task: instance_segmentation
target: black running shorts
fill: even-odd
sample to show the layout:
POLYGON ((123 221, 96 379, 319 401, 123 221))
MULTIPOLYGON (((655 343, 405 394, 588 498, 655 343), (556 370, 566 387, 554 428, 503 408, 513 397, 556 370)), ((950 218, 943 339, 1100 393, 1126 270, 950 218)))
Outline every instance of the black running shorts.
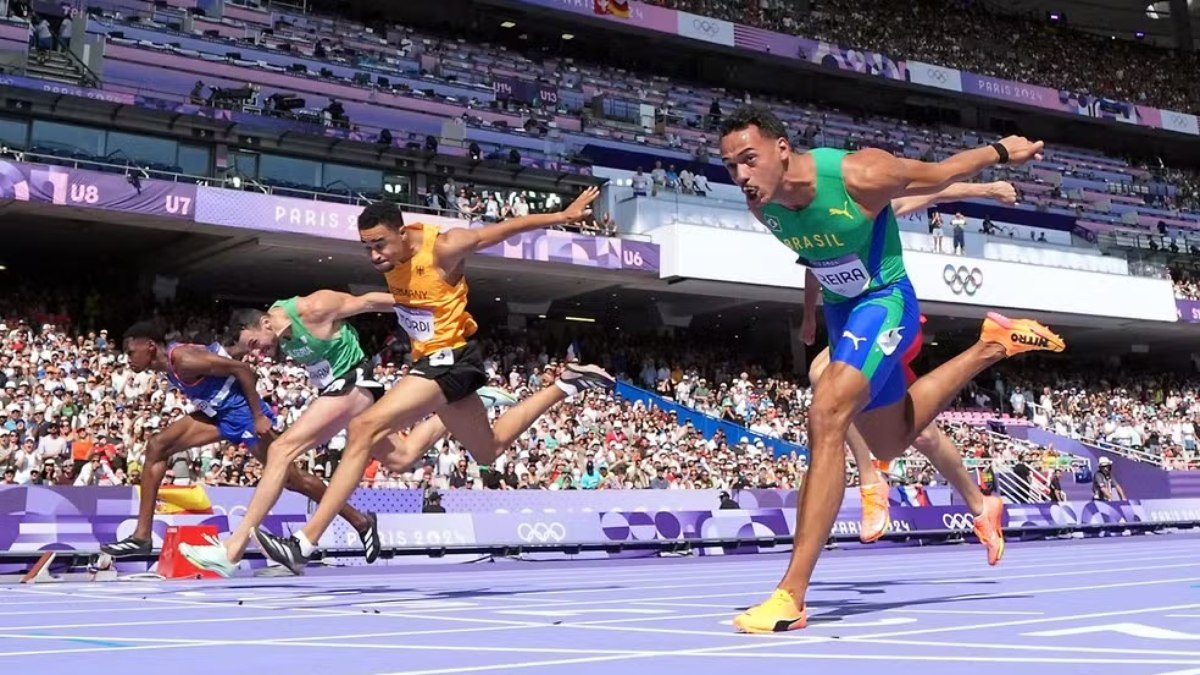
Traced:
POLYGON ((450 404, 471 396, 487 383, 487 375, 483 365, 482 348, 474 341, 469 341, 465 346, 452 350, 441 350, 415 361, 408 374, 436 382, 450 404))
POLYGON ((365 359, 338 377, 324 389, 320 391, 320 396, 334 397, 347 395, 355 389, 363 389, 371 395, 374 401, 378 401, 385 392, 384 386, 372 378, 372 366, 369 359, 365 359))

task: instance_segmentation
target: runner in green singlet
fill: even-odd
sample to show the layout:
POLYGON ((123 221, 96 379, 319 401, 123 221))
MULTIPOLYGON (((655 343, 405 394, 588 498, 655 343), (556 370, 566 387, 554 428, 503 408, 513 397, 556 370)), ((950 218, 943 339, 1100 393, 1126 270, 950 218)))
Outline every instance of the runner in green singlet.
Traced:
MULTIPOLYGON (((371 360, 365 356, 354 328, 345 319, 368 312, 392 313, 395 300, 390 293, 369 293, 358 296, 324 289, 306 296, 277 301, 266 312, 250 309, 234 311, 229 329, 241 349, 268 355, 282 354, 307 370, 312 386, 320 393, 272 445, 269 453, 294 456, 326 443, 347 426, 350 420, 371 406, 386 392, 382 384, 373 380, 371 360)), ((283 476, 272 462, 267 462, 244 517, 223 545, 181 547, 181 553, 195 566, 229 576, 238 566, 250 538, 282 494, 283 476)), ((413 427, 407 435, 393 434, 373 449, 372 455, 390 470, 406 470, 446 433, 446 427, 435 415, 413 427)), ((352 524, 363 542, 366 561, 371 563, 382 553, 375 514, 371 514, 352 524)), ((487 406, 513 405, 516 400, 503 391, 485 387, 477 393, 487 406)))
POLYGON ((871 450, 884 462, 898 457, 971 379, 1003 358, 1031 350, 1061 351, 1065 345, 1058 336, 1034 321, 1009 319, 989 312, 977 344, 906 388, 901 360, 919 333, 919 305, 906 272, 892 200, 906 196, 934 194, 999 162, 1019 164, 1039 156, 1043 144, 1016 136, 933 163, 902 159, 876 148, 850 153, 826 148, 800 154, 791 148, 786 127, 766 107, 746 106, 724 120, 720 145, 723 162, 757 218, 812 271, 823 289, 832 360, 816 386, 808 418, 810 466, 797 508, 795 541, 788 569, 771 598, 734 619, 735 628, 749 633, 801 629, 807 624, 804 599, 814 566, 829 536, 845 492, 844 457, 848 427, 854 422, 871 450))
MULTIPOLYGON (((1002 500, 997 496, 985 497, 964 466, 962 453, 934 422, 927 427, 913 440, 912 449, 928 458, 941 475, 949 482, 973 516, 976 535, 985 548, 989 565, 997 565, 1003 555, 1005 543, 1002 529, 995 522, 1003 510, 1002 500)), ((872 453, 852 423, 847 433, 847 445, 859 471, 859 488, 861 507, 859 538, 865 543, 876 541, 885 534, 891 525, 889 496, 890 486, 872 460, 872 453)), ((967 199, 986 199, 1008 205, 1016 204, 1017 194, 1014 186, 1006 182, 986 183, 956 183, 935 194, 904 197, 892 200, 891 208, 897 218, 922 211, 936 204, 967 199)), ((801 334, 805 345, 815 345, 816 329, 816 308, 821 286, 810 268, 806 273, 801 334)), ((921 351, 922 333, 918 334, 905 354, 901 363, 906 387, 918 379, 910 364, 921 351)), ((814 387, 830 361, 830 351, 827 347, 808 363, 810 382, 814 387)))

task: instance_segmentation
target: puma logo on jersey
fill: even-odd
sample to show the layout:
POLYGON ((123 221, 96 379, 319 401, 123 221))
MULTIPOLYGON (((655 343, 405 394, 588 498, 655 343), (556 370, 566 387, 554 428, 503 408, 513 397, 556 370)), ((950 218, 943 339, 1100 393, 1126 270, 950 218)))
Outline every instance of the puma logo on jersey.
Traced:
POLYGON ((854 349, 857 350, 862 342, 865 342, 866 338, 862 337, 856 336, 847 330, 843 332, 842 337, 850 339, 854 345, 854 349))
POLYGON ((840 209, 833 208, 829 208, 829 216, 843 216, 849 219, 853 219, 854 217, 849 210, 849 205, 848 200, 844 202, 844 206, 840 209))

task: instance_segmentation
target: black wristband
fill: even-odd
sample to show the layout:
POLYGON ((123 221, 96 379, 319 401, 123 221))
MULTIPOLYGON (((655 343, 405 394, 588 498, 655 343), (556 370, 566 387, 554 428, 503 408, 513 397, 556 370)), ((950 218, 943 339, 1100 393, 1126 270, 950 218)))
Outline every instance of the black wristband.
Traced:
POLYGON ((989 145, 995 150, 996 150, 999 156, 999 164, 1007 164, 1009 160, 1009 155, 1006 147, 1001 142, 995 142, 989 145))

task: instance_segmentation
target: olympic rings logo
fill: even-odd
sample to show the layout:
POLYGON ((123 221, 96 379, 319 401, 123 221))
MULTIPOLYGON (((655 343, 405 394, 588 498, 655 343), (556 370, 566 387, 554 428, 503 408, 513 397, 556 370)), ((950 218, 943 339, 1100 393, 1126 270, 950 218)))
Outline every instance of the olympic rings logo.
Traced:
POLYGON ((1190 126, 1188 123, 1188 117, 1180 113, 1174 112, 1170 116, 1165 118, 1167 121, 1165 126, 1168 128, 1180 130, 1185 130, 1190 126))
POLYGON ((947 80, 947 75, 943 70, 934 68, 928 68, 926 74, 928 79, 936 81, 940 83, 945 83, 947 80))
POLYGON ((711 21, 697 18, 692 21, 693 28, 698 32, 705 34, 711 37, 715 36, 721 32, 721 25, 711 21))
POLYGON ((538 522, 533 524, 527 523, 521 523, 517 529, 518 537, 525 542, 532 543, 561 542, 566 538, 566 527, 559 522, 549 523, 538 522))
POLYGON ((947 513, 942 516, 943 525, 948 529, 957 531, 961 531, 973 528, 974 522, 974 516, 969 513, 947 513))
POLYGON ((943 270, 943 280, 950 288, 955 295, 963 295, 974 296, 982 286, 983 280, 983 272, 978 268, 969 269, 963 265, 957 268, 948 263, 943 270))

